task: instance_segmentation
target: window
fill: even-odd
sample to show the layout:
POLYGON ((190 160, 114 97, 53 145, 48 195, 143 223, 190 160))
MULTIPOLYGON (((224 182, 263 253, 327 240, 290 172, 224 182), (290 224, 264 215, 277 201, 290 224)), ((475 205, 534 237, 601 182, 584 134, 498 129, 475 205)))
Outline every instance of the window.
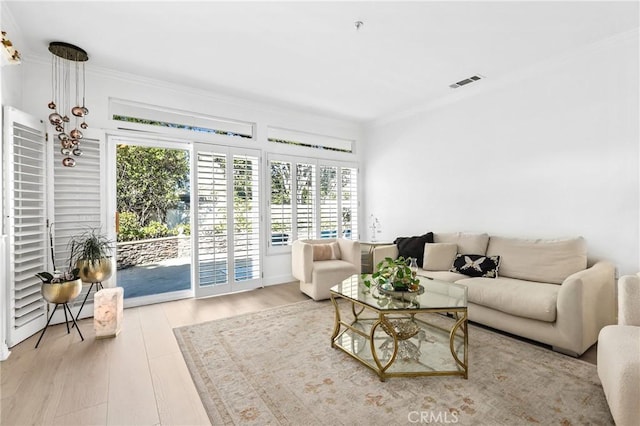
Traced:
POLYGON ((319 198, 320 206, 320 238, 336 238, 338 235, 338 218, 339 214, 338 205, 338 196, 337 179, 338 167, 326 166, 320 166, 320 194, 319 198))
POLYGON ((271 193, 270 206, 271 228, 271 246, 287 245, 292 234, 293 213, 292 202, 292 162, 276 161, 270 161, 269 165, 271 176, 271 193))
POLYGON ((315 172, 316 168, 314 164, 296 163, 296 170, 296 237, 299 238, 311 239, 316 237, 316 208, 315 203, 316 185, 315 172))
POLYGON ((357 169, 353 168, 341 168, 341 208, 342 232, 345 238, 352 238, 352 235, 358 235, 357 219, 358 215, 358 201, 357 178, 357 169))
POLYGON ((358 209, 357 168, 344 166, 337 164, 325 164, 320 160, 294 159, 273 156, 268 162, 270 170, 270 190, 271 196, 269 205, 271 238, 270 247, 288 246, 296 239, 332 238, 343 237, 353 239, 358 239, 357 221, 358 209))
POLYGON ((253 139, 253 124, 237 120, 210 116, 155 106, 117 99, 110 99, 110 113, 113 120, 136 124, 136 125, 165 127, 226 136, 249 139, 253 139))
POLYGON ((310 148, 341 152, 352 153, 353 149, 354 141, 346 139, 339 138, 292 130, 273 127, 269 127, 267 131, 267 136, 269 142, 286 144, 310 148))

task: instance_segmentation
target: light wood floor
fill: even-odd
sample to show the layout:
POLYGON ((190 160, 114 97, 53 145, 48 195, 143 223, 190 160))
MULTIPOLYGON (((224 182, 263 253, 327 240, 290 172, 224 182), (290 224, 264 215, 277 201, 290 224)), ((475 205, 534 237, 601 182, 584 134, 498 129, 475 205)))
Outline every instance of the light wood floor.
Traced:
MULTIPOLYGON (((38 349, 34 349, 38 334, 11 349, 10 358, 0 364, 1 425, 191 425, 210 424, 173 334, 173 328, 255 311, 309 299, 299 291, 297 282, 267 287, 253 291, 199 300, 191 299, 126 309, 122 332, 114 339, 95 340, 92 319, 86 319, 79 322, 85 341, 81 342, 77 333, 66 334, 65 325, 57 325, 48 329, 38 349)), ((595 364, 596 350, 595 345, 580 358, 595 364)))
POLYGON ((191 425, 210 424, 173 334, 173 328, 255 311, 309 299, 299 291, 298 283, 289 283, 241 293, 199 300, 189 299, 128 309, 124 313, 123 330, 115 339, 95 340, 92 319, 80 320, 80 329, 86 339, 83 343, 75 330, 67 335, 64 324, 49 327, 38 349, 34 349, 38 334, 12 348, 10 357, 0 364, 0 425, 191 425))

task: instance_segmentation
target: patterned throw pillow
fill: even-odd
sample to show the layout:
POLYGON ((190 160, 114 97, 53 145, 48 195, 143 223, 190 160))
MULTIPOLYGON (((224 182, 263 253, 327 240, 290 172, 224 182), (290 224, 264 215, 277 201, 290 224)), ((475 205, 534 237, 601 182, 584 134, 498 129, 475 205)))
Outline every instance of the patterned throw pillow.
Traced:
POLYGON ((500 261, 500 256, 491 256, 468 254, 457 254, 452 267, 450 271, 460 273, 472 277, 480 277, 497 278, 500 261))

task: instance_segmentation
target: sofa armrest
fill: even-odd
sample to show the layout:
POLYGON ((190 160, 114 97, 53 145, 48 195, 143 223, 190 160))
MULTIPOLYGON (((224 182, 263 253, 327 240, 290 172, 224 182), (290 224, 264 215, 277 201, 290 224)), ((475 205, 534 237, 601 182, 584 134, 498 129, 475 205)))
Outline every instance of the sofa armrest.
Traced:
POLYGON ((627 275, 620 278, 618 282, 618 325, 627 325, 640 326, 640 277, 637 275, 627 275))
POLYGON ((394 243, 393 245, 378 246, 374 248, 373 252, 372 265, 374 272, 376 269, 378 264, 386 258, 389 257, 395 260, 399 255, 397 247, 394 243))
POLYGON ((292 247, 291 251, 292 255, 292 275, 303 282, 308 283, 312 281, 313 257, 313 248, 311 244, 298 240, 297 240, 292 243, 292 247))
POLYGON ((596 341, 600 329, 615 322, 615 267, 610 262, 600 261, 591 267, 573 274, 564 280, 558 293, 557 310, 557 325, 564 337, 570 342, 572 347, 564 348, 581 354, 596 341))
POLYGON ((339 245, 341 253, 341 259, 352 264, 357 267, 357 273, 360 273, 361 269, 361 264, 360 241, 352 240, 344 238, 338 238, 337 241, 339 245))

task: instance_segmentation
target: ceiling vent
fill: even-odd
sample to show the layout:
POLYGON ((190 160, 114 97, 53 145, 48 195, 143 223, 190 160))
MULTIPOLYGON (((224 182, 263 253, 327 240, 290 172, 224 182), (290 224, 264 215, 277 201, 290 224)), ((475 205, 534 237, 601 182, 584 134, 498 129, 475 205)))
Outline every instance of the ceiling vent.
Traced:
POLYGON ((480 80, 485 77, 483 77, 478 75, 475 75, 457 82, 453 84, 449 85, 449 87, 455 89, 460 87, 480 80))

